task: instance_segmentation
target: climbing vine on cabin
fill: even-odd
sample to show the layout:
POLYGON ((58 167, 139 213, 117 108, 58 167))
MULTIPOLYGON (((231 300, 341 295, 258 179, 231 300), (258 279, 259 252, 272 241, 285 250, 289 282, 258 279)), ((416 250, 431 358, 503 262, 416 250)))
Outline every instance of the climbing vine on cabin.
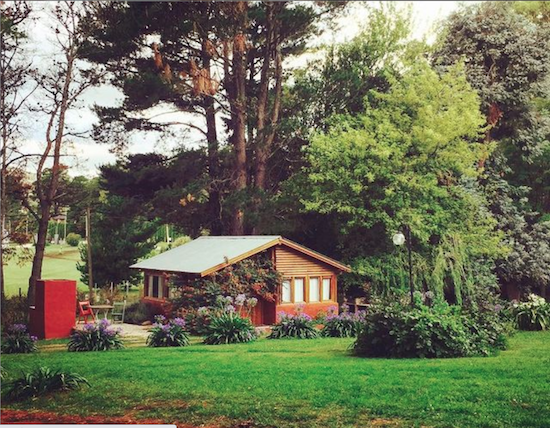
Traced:
POLYGON ((172 285, 176 291, 176 296, 171 300, 175 308, 198 308, 202 306, 211 306, 215 304, 216 297, 221 295, 234 297, 241 293, 251 296, 260 297, 268 301, 274 302, 277 298, 277 290, 282 281, 282 275, 276 271, 272 262, 266 254, 258 254, 227 267, 211 275, 190 281, 186 278, 177 276, 172 278, 172 285))

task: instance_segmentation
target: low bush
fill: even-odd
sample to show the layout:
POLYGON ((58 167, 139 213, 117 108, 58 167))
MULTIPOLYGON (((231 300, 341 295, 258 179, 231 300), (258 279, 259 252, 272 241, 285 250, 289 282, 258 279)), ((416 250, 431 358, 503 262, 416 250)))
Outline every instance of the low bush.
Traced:
POLYGON ((210 313, 207 307, 201 307, 197 309, 191 309, 186 312, 184 316, 187 328, 187 329, 191 334, 196 335, 202 336, 206 334, 208 326, 210 322, 210 313))
POLYGON ((533 331, 542 330, 547 330, 550 326, 550 304, 543 298, 534 294, 529 294, 527 301, 514 304, 513 307, 513 313, 517 326, 521 330, 529 330, 533 331))
POLYGON ((159 309, 157 306, 144 302, 139 302, 135 303, 128 306, 125 311, 125 322, 132 324, 137 324, 139 325, 146 321, 153 321, 155 316, 159 314, 159 309))
POLYGON ((356 337, 360 330, 365 320, 366 313, 363 311, 356 313, 350 313, 348 305, 342 305, 343 311, 339 315, 331 311, 325 318, 323 322, 324 325, 320 335, 327 337, 356 337))
POLYGON ((504 328, 497 314, 476 308, 477 316, 473 310, 469 313, 458 307, 452 307, 446 304, 438 304, 434 308, 421 305, 413 308, 399 304, 373 306, 366 315, 362 330, 359 333, 353 348, 357 355, 370 357, 427 358, 439 358, 487 355, 506 347, 504 328))
POLYGON ((1 324, 3 328, 5 328, 14 324, 28 324, 28 301, 26 296, 13 296, 4 298, 1 304, 1 324))
POLYGON ((32 353, 38 350, 36 343, 38 339, 34 336, 32 336, 28 333, 27 328, 24 324, 14 324, 7 328, 7 332, 2 337, 1 352, 5 354, 28 353, 32 353))
POLYGON ((319 337, 319 332, 315 327, 315 321, 308 315, 300 312, 295 315, 287 314, 283 312, 279 312, 279 320, 277 324, 273 325, 271 332, 267 337, 269 339, 293 338, 304 339, 310 339, 319 337))
POLYGON ((185 346, 189 345, 189 338, 187 333, 185 330, 185 321, 181 318, 175 318, 171 320, 167 320, 164 316, 160 315, 155 318, 156 322, 151 330, 150 334, 147 339, 147 345, 151 347, 170 347, 185 346))
POLYGON ((120 329, 115 329, 106 318, 100 321, 92 324, 92 323, 85 324, 82 330, 75 330, 71 336, 68 345, 68 351, 74 352, 95 351, 104 351, 123 348, 123 344, 120 335, 120 329))
POLYGON ((7 383, 4 398, 10 401, 20 401, 57 391, 65 391, 78 389, 83 385, 89 385, 88 380, 77 374, 58 370, 54 371, 45 367, 40 367, 31 372, 25 374, 19 378, 7 383))
POLYGON ((81 235, 74 233, 69 233, 66 238, 66 243, 71 246, 73 247, 77 247, 82 239, 81 235))

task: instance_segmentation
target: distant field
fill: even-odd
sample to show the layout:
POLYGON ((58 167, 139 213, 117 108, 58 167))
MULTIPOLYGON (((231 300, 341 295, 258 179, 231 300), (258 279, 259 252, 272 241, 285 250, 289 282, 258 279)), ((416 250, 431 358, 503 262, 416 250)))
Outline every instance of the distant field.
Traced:
MULTIPOLYGON (((76 263, 81 259, 77 248, 64 245, 51 245, 46 248, 46 254, 44 259, 42 275, 42 279, 71 279, 76 280, 79 288, 85 290, 86 286, 80 281, 80 273, 76 268, 76 263)), ((27 294, 28 282, 31 270, 31 261, 27 262, 19 266, 13 258, 4 268, 5 282, 5 291, 7 296, 18 295, 20 287, 23 295, 27 294)))

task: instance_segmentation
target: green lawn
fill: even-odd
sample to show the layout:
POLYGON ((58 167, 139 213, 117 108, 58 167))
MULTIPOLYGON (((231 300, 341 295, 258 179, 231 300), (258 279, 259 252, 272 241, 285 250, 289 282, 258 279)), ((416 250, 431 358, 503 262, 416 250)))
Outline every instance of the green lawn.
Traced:
MULTIPOLYGON (((86 289, 85 285, 80 282, 80 273, 76 268, 76 264, 80 259, 79 250, 75 247, 56 245, 50 245, 46 248, 46 252, 43 264, 42 279, 70 279, 77 280, 79 289, 86 289)), ((22 265, 18 265, 15 259, 11 259, 4 268, 5 282, 5 291, 7 296, 17 295, 21 287, 22 294, 26 295, 31 269, 31 261, 27 262, 22 265)))
POLYGON ((287 340, 273 341, 263 339, 251 344, 216 346, 195 345, 185 348, 158 349, 141 347, 103 353, 70 354, 64 351, 43 352, 38 355, 2 356, 2 366, 11 374, 40 365, 62 368, 80 373, 91 382, 92 387, 76 392, 66 393, 13 406, 14 408, 47 410, 62 413, 113 415, 130 414, 138 418, 160 418, 167 422, 210 423, 233 426, 238 422, 253 421, 251 426, 272 427, 366 427, 378 417, 406 426, 467 427, 550 427, 550 332, 517 333, 510 341, 510 349, 494 357, 435 360, 360 359, 349 355, 350 339, 287 340))

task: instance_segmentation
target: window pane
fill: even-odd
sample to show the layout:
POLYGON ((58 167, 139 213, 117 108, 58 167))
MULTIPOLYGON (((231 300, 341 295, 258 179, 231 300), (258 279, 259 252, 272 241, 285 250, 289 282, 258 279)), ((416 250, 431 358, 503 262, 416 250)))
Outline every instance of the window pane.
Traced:
POLYGON ((325 300, 331 300, 331 292, 330 294, 331 288, 331 279, 329 278, 323 278, 323 284, 322 299, 325 300))
POLYGON ((284 280, 282 284, 282 296, 281 298, 282 302, 291 302, 291 288, 290 281, 288 280, 284 280))
POLYGON ((294 281, 294 302, 304 302, 304 279, 302 278, 295 278, 294 281))
POLYGON ((310 302, 316 302, 320 301, 319 279, 320 278, 310 278, 309 283, 309 298, 310 302))
POLYGON ((152 285, 152 297, 159 297, 159 277, 157 276, 153 276, 152 285))

